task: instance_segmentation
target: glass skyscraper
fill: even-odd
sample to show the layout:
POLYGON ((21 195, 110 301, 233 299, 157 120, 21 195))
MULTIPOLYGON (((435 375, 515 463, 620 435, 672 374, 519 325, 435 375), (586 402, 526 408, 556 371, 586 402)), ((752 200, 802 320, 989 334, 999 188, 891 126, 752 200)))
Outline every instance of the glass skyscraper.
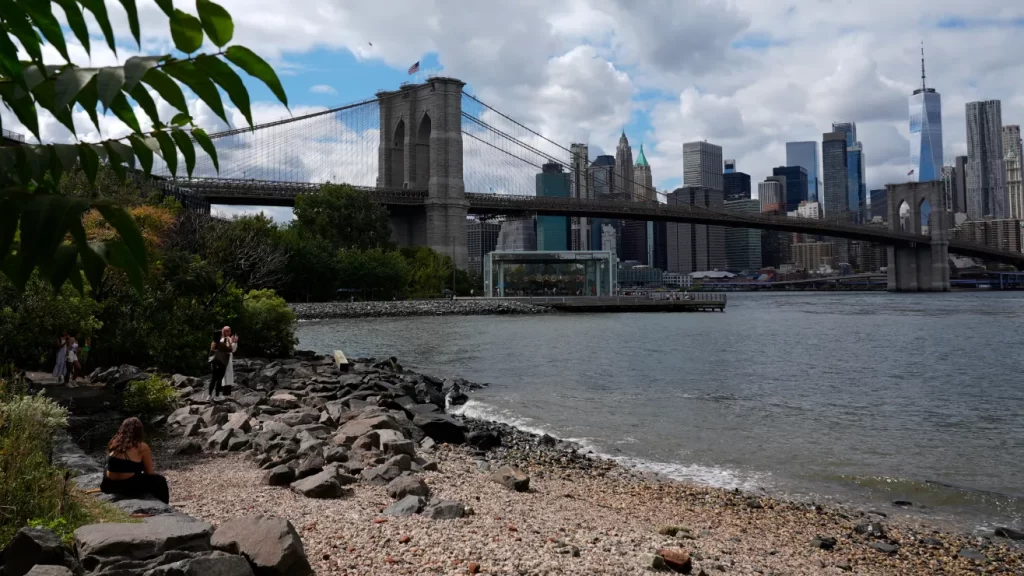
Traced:
POLYGON ((913 180, 922 182, 940 180, 943 163, 943 142, 941 112, 941 96, 935 89, 926 87, 923 46, 922 49, 922 87, 915 90, 909 100, 910 128, 911 160, 914 169, 913 180))
POLYGON ((867 213, 867 193, 865 175, 865 162, 862 144, 857 139, 855 122, 834 122, 832 131, 845 134, 847 149, 847 159, 848 181, 846 207, 856 223, 863 220, 867 213))
MULTIPOLYGON (((543 251, 564 251, 569 250, 571 246, 569 217, 559 216, 538 215, 536 219, 537 249, 543 251)), ((536 196, 541 197, 570 197, 570 182, 569 175, 563 172, 563 167, 559 163, 550 162, 543 165, 542 172, 536 175, 536 196)))
POLYGON ((807 174, 807 189, 806 200, 811 201, 821 201, 821 184, 819 178, 819 164, 818 143, 813 141, 805 141, 801 142, 786 142, 786 166, 802 166, 807 174))

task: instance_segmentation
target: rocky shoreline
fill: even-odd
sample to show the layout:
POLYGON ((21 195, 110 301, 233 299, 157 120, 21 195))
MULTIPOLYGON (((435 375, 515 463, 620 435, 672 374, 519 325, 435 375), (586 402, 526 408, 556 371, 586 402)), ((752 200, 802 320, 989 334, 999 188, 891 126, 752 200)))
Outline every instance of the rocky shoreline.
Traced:
MULTIPOLYGON (((168 437, 158 444, 158 464, 170 480, 173 508, 166 510, 145 501, 118 505, 137 514, 187 514, 210 527, 215 542, 218 531, 256 516, 289 520, 311 568, 320 575, 465 574, 647 574, 658 571, 704 574, 1024 574, 1024 551, 1011 539, 994 535, 984 538, 925 529, 900 519, 670 481, 605 461, 569 442, 528 433, 506 425, 449 415, 449 407, 465 402, 477 385, 461 379, 443 380, 405 370, 393 358, 379 363, 367 358, 339 366, 333 359, 308 354, 285 361, 236 360, 236 388, 228 398, 210 400, 198 379, 173 376, 186 405, 159 422, 168 437)), ((102 375, 108 383, 120 382, 132 370, 121 368, 102 375)), ((272 548, 281 556, 289 539, 281 537, 272 548)), ((1010 530, 1001 536, 1024 537, 1010 530)))
POLYGON ((393 301, 301 303, 293 303, 289 305, 300 320, 378 317, 448 316, 459 315, 526 315, 552 313, 552 309, 515 301, 488 299, 440 299, 438 300, 415 300, 393 301))

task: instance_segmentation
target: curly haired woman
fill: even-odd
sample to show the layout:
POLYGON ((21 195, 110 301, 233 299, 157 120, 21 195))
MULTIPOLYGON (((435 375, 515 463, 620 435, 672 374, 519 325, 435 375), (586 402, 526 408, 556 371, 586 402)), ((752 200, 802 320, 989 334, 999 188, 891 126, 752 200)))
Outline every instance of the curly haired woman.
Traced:
POLYGON ((143 440, 143 425, 137 417, 130 417, 123 422, 118 431, 108 444, 108 459, 105 474, 100 487, 102 492, 130 497, 137 497, 148 494, 165 503, 169 503, 169 489, 166 479, 162 476, 153 473, 154 467, 150 448, 143 440))

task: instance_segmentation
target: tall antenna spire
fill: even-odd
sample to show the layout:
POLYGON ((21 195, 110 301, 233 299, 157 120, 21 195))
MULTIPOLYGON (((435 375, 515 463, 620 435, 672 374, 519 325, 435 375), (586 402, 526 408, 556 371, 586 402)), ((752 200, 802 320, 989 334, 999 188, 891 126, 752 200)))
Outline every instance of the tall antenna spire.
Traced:
POLYGON ((921 43, 921 58, 922 80, 922 91, 926 91, 925 61, 923 41, 921 43))

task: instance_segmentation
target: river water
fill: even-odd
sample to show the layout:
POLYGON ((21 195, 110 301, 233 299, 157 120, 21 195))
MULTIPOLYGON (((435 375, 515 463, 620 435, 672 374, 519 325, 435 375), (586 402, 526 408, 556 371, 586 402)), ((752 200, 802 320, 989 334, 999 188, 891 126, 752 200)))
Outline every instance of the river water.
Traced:
POLYGON ((300 347, 327 353, 340 348, 349 356, 397 356, 406 366, 431 374, 490 383, 487 389, 473 393, 463 413, 577 440, 603 455, 680 479, 818 501, 835 501, 887 511, 924 515, 959 528, 1000 525, 1024 527, 1024 293, 864 294, 799 293, 767 294, 730 294, 727 313, 391 318, 303 322, 299 329, 300 347), (894 499, 913 502, 909 511, 892 505, 894 499))

